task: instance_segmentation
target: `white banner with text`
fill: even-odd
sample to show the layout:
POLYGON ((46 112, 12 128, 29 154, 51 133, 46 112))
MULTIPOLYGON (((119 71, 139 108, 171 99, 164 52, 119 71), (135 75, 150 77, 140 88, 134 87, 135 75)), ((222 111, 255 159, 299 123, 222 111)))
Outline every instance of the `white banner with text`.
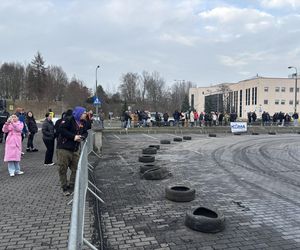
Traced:
POLYGON ((231 132, 234 133, 247 132, 247 123, 245 122, 231 122, 230 124, 231 128, 231 132))

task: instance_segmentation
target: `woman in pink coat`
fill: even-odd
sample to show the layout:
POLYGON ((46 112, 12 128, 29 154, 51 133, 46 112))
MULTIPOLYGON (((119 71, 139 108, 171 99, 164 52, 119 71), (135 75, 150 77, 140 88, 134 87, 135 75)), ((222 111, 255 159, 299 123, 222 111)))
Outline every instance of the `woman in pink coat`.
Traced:
POLYGON ((23 123, 19 121, 17 115, 13 115, 9 117, 7 121, 4 125, 2 129, 3 133, 8 133, 6 140, 5 147, 5 152, 4 161, 9 163, 8 164, 8 170, 11 177, 15 176, 15 174, 20 175, 24 173, 20 170, 20 166, 19 163, 21 159, 22 139, 21 135, 23 127, 23 123))

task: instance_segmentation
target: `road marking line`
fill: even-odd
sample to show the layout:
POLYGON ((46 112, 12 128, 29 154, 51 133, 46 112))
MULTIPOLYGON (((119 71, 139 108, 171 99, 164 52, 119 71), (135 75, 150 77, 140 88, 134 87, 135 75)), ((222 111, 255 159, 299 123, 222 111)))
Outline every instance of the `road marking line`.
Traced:
POLYGON ((146 134, 143 134, 143 135, 153 139, 157 140, 159 139, 146 134))
POLYGON ((119 140, 121 140, 119 136, 118 138, 118 136, 114 134, 113 136, 119 140))
POLYGON ((192 150, 188 150, 190 151, 200 155, 203 156, 203 154, 197 151, 192 150))
POLYGON ((127 165, 129 165, 129 164, 122 155, 121 156, 119 152, 118 154, 119 158, 127 165))

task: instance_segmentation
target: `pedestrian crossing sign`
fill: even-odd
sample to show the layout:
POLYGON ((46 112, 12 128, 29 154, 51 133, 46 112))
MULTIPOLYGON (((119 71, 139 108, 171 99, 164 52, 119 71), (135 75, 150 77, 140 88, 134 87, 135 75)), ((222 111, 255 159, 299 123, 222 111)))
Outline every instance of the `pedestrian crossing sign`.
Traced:
POLYGON ((96 97, 93 104, 96 105, 101 105, 101 102, 98 97, 96 97))

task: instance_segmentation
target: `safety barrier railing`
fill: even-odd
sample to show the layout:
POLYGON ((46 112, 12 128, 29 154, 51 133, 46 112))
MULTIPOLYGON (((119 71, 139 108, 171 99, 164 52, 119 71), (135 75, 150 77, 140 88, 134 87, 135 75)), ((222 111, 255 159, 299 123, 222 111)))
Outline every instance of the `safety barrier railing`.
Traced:
POLYGON ((69 235, 68 246, 68 250, 78 250, 82 249, 83 245, 87 245, 90 249, 97 250, 97 248, 88 241, 84 236, 84 221, 85 207, 87 190, 101 202, 104 203, 104 202, 89 186, 89 185, 93 187, 97 192, 102 193, 93 183, 89 181, 88 174, 88 170, 92 171, 94 168, 88 161, 88 156, 92 151, 97 157, 101 157, 97 153, 93 151, 93 143, 94 133, 90 130, 88 136, 86 140, 82 145, 80 157, 78 164, 78 168, 76 174, 76 179, 74 188, 73 199, 68 203, 72 204, 72 208, 71 221, 69 235))

